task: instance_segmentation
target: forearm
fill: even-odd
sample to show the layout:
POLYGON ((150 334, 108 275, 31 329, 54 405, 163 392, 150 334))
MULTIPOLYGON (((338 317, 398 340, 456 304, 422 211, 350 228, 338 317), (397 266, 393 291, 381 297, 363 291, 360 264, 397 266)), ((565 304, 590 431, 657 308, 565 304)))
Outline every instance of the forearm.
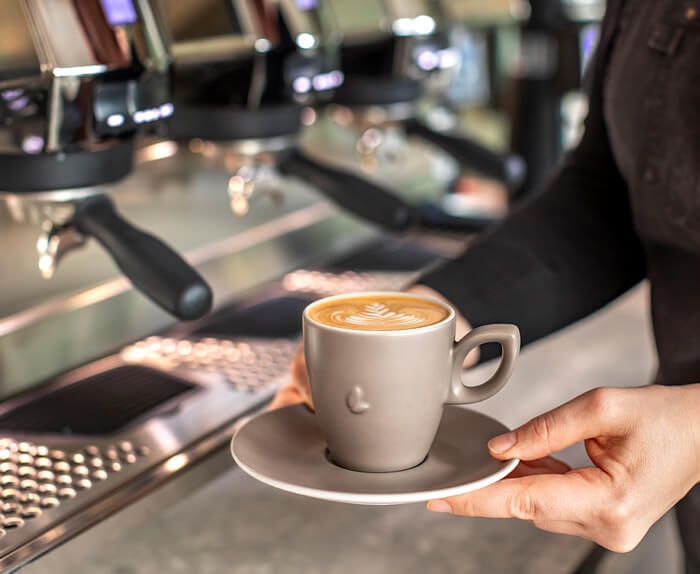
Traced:
POLYGON ((569 171, 559 175, 542 195, 486 236, 457 259, 421 279, 421 283, 440 293, 452 302, 473 326, 494 322, 512 322, 520 327, 525 344, 561 328, 597 310, 641 280, 645 274, 643 251, 634 232, 625 189, 617 182, 606 185, 595 178, 569 171))
POLYGON ((691 437, 691 446, 690 453, 694 455, 695 465, 696 470, 695 475, 695 482, 700 484, 700 383, 677 387, 679 391, 684 394, 684 403, 686 408, 689 424, 689 430, 691 437))
MULTIPOLYGON (((603 89, 606 55, 605 51, 596 55, 590 66, 589 112, 582 141, 569 155, 557 175, 533 201, 509 216, 503 224, 488 233, 459 258, 419 281, 450 299, 473 326, 493 322, 511 322, 519 325, 524 343, 534 340, 577 320, 601 307, 641 280, 645 274, 644 254, 635 231, 625 182, 617 167, 607 132, 603 108, 603 89)), ((607 17, 602 27, 607 34, 615 24, 607 17)))

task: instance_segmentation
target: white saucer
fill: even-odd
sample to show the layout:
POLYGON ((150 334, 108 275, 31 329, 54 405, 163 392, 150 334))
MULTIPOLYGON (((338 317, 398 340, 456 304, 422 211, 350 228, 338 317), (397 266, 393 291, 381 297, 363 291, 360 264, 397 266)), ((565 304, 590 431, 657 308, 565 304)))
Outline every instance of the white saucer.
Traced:
POLYGON ((320 499, 361 505, 389 505, 419 502, 461 494, 484 487, 508 475, 518 464, 519 460, 497 461, 488 454, 487 440, 510 429, 490 417, 459 407, 446 407, 437 435, 427 459, 418 466, 404 471, 385 473, 367 473, 348 470, 329 462, 326 455, 326 444, 318 426, 315 415, 304 405, 294 405, 277 410, 266 412, 251 419, 238 429, 231 441, 231 453, 237 464, 248 474, 264 483, 285 491, 320 499))

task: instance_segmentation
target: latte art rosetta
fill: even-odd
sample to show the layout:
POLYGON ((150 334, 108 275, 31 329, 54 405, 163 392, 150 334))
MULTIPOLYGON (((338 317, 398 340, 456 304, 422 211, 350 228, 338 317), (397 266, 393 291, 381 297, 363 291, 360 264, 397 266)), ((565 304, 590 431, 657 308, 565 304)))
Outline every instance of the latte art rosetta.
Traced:
POLYGON ((312 319, 326 325, 342 328, 359 330, 384 331, 414 329, 438 323, 449 316, 449 311, 442 306, 431 301, 410 296, 396 295, 390 295, 384 296, 359 296, 336 299, 318 305, 312 308, 309 315, 312 319))
POLYGON ((330 316, 332 321, 336 323, 347 323, 360 326, 370 325, 379 322, 390 324, 412 326, 417 326, 425 324, 425 318, 411 314, 391 311, 385 304, 376 302, 366 305, 364 309, 354 314, 349 314, 344 310, 333 311, 330 316))

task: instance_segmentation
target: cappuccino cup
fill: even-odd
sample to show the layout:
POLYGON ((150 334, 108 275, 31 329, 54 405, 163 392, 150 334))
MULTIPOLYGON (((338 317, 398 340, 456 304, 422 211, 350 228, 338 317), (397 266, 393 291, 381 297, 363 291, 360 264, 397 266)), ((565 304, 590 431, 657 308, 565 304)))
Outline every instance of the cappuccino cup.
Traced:
POLYGON ((520 346, 520 334, 516 325, 496 324, 477 327, 455 343, 456 313, 449 305, 426 296, 394 292, 367 292, 340 295, 317 300, 306 307, 303 314, 304 347, 312 398, 320 428, 326 439, 330 461, 348 469, 367 472, 388 472, 404 470, 419 465, 427 457, 439 426, 444 405, 474 403, 491 397, 505 385, 513 370, 520 346), (469 352, 481 344, 499 342, 503 351, 497 371, 479 386, 467 386, 462 383, 463 362, 469 352))

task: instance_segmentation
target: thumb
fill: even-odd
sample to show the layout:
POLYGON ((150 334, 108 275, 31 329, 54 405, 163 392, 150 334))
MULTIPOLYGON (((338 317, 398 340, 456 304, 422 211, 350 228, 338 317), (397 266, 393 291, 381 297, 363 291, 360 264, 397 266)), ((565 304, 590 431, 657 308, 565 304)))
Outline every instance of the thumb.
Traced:
POLYGON ((624 410, 619 408, 621 393, 620 389, 600 388, 588 392, 554 409, 535 418, 511 432, 493 438, 488 444, 490 452, 495 458, 502 459, 519 458, 525 460, 531 460, 541 458, 557 452, 579 441, 602 436, 620 436, 626 427, 624 410))

